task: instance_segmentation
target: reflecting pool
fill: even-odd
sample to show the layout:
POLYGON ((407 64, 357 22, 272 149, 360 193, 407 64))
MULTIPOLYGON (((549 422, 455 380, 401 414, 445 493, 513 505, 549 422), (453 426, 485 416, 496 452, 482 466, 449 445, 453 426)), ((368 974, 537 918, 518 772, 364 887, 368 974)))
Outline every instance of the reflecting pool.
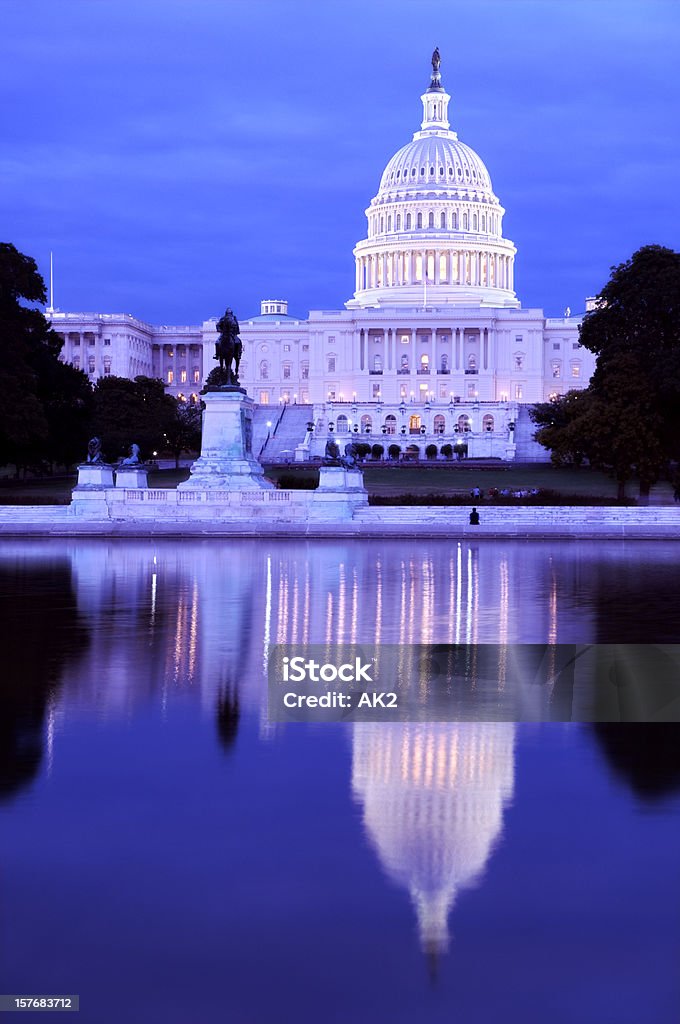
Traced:
POLYGON ((243 1023, 492 1022, 500 1018, 525 1024, 677 1024, 680 1001, 680 726, 447 722, 272 724, 267 717, 267 661, 277 643, 680 643, 680 585, 676 545, 426 541, 210 541, 5 542, 0 550, 0 599, 4 629, 0 725, 0 992, 80 995, 81 1022, 243 1023))

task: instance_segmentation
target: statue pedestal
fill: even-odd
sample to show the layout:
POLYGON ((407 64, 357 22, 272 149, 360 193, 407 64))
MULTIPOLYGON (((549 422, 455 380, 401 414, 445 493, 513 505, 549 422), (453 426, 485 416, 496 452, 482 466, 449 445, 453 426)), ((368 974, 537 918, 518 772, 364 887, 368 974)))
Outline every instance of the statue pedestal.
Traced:
POLYGON ((309 515, 312 521, 326 521, 351 520, 356 509, 368 506, 368 495, 363 483, 363 472, 359 469, 348 469, 341 466, 322 466, 320 470, 319 487, 313 492, 309 515))
POLYGON ((252 436, 253 402, 242 388, 234 386, 225 386, 205 391, 202 395, 206 407, 204 411, 201 455, 192 466, 190 479, 179 485, 177 490, 232 490, 273 489, 274 485, 264 479, 264 470, 252 453, 252 436))
POLYGON ((114 487, 113 472, 113 466, 103 463, 86 463, 78 466, 78 479, 77 484, 72 493, 71 509, 76 516, 83 518, 90 518, 98 520, 109 518, 109 512, 106 496, 107 489, 114 487))
POLYGON ((89 490, 102 490, 114 486, 113 471, 113 466, 103 463, 86 463, 78 466, 78 480, 74 492, 86 489, 89 490))
POLYGON ((121 466, 116 469, 115 480, 115 485, 117 488, 138 489, 148 487, 148 467, 131 465, 133 466, 121 466))

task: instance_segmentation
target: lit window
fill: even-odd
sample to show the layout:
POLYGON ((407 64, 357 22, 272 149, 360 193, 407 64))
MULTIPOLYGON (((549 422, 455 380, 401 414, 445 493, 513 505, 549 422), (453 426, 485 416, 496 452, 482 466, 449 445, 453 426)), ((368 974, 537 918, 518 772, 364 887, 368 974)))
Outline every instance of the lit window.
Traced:
POLYGON ((195 367, 193 371, 193 379, 194 383, 199 383, 200 381, 200 372, 199 368, 195 367))
POLYGON ((174 374, 173 370, 169 370, 167 374, 167 384, 172 385, 174 381, 174 374))
POLYGON ((180 383, 184 383, 183 384, 187 382, 187 373, 186 369, 182 369, 180 372, 180 383))
POLYGON ((517 400, 521 400, 522 398, 522 385, 516 385, 515 388, 515 399, 517 400))
POLYGON ((580 378, 580 365, 574 364, 571 368, 571 372, 572 378, 580 378))
POLYGON ((283 347, 283 351, 286 352, 290 352, 291 348, 290 344, 284 344, 283 347))
POLYGON ((372 388, 372 398, 375 400, 379 400, 381 396, 380 384, 373 383, 372 388))
POLYGON ((269 395, 268 391, 260 391, 259 404, 264 405, 269 405, 269 395))

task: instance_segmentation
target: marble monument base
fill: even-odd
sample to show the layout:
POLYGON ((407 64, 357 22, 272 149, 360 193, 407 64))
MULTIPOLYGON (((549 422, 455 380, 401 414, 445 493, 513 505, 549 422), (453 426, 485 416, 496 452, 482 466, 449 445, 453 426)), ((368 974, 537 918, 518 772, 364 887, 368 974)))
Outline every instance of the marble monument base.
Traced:
POLYGON ((102 490, 114 486, 113 470, 113 466, 103 463, 86 463, 78 465, 78 479, 76 487, 73 491, 86 490, 102 490))
POLYGON ((107 489, 114 487, 113 466, 103 463, 85 463, 78 466, 78 479, 77 484, 72 493, 71 509, 75 515, 81 518, 89 518, 97 520, 108 519, 109 515, 107 500, 107 489))
POLYGON ((274 485, 265 479, 263 468, 252 453, 253 415, 253 402, 242 388, 234 386, 224 386, 216 388, 209 388, 201 394, 205 405, 201 454, 191 467, 189 480, 178 485, 178 490, 236 490, 273 489, 274 485))
POLYGON ((340 466, 321 466, 320 471, 319 485, 313 492, 308 517, 313 521, 344 521, 352 519, 355 510, 368 506, 368 494, 364 486, 363 473, 360 469, 350 469, 340 466))
POLYGON ((148 488, 148 471, 147 467, 141 466, 122 466, 116 469, 115 478, 115 486, 119 488, 135 489, 148 488))

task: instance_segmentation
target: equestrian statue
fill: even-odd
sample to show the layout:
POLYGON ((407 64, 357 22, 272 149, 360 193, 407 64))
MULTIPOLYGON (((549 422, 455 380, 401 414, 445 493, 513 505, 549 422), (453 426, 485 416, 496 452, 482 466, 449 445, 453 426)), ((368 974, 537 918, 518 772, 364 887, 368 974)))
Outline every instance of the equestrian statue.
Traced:
MULTIPOLYGON (((239 386, 238 373, 243 347, 239 334, 239 324, 232 310, 228 308, 222 318, 218 321, 217 326, 219 334, 215 350, 215 359, 219 361, 219 368, 220 384, 239 386)), ((217 369, 210 376, 217 375, 217 369)))

